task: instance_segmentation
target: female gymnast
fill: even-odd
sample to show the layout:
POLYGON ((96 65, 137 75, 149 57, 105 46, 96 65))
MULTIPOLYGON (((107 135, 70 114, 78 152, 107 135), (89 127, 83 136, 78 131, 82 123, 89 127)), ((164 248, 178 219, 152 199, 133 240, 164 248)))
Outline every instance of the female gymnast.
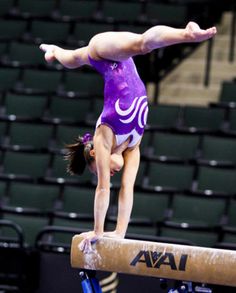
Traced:
POLYGON ((45 52, 45 61, 50 62, 56 60, 66 67, 71 69, 80 67, 84 65, 89 65, 96 69, 103 77, 105 85, 104 94, 104 108, 97 122, 95 131, 93 136, 89 134, 79 137, 75 143, 67 146, 69 163, 68 168, 71 173, 82 174, 86 164, 92 173, 97 174, 97 184, 94 202, 94 230, 82 234, 84 238, 79 248, 86 254, 91 250, 91 244, 102 236, 124 238, 126 233, 132 209, 134 184, 140 161, 140 154, 139 147, 145 127, 148 111, 148 104, 145 86, 139 76, 132 58, 133 56, 146 54, 156 49, 180 43, 193 42, 201 42, 213 37, 216 33, 216 28, 201 29, 197 23, 189 22, 185 28, 177 28, 161 25, 153 26, 142 34, 137 34, 129 32, 106 32, 95 35, 87 46, 73 50, 67 50, 51 44, 41 44, 40 49, 45 52), (123 168, 119 197, 117 223, 115 231, 104 233, 104 223, 109 204, 110 192, 110 177, 123 168))

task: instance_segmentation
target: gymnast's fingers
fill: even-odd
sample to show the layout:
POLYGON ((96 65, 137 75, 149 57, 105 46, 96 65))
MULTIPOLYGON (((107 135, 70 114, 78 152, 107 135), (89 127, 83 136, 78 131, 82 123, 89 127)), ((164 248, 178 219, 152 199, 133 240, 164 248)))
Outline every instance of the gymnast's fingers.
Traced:
POLYGON ((83 239, 79 245, 79 249, 82 251, 84 251, 86 243, 85 242, 86 239, 83 239))

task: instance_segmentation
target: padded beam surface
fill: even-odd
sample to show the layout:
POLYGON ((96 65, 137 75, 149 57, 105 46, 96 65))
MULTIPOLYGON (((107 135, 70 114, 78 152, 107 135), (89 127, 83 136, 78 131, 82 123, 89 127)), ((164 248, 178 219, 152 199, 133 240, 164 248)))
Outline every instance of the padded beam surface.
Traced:
POLYGON ((152 276, 162 278, 196 282, 210 284, 214 284, 230 286, 236 286, 236 251, 229 250, 205 248, 196 246, 190 246, 170 244, 134 240, 122 239, 102 238, 92 245, 93 249, 91 253, 85 254, 79 249, 79 245, 83 238, 79 235, 75 235, 72 240, 71 253, 71 265, 75 268, 115 272, 146 276, 152 276))

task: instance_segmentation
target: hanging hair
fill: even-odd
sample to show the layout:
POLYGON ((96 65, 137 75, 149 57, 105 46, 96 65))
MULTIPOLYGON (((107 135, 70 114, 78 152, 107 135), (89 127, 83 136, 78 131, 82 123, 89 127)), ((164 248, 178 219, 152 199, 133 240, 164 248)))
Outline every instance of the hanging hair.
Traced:
POLYGON ((92 135, 87 133, 83 137, 79 136, 80 137, 76 138, 74 143, 65 145, 66 151, 65 159, 68 161, 67 170, 71 175, 82 175, 85 169, 87 163, 88 164, 89 164, 94 161, 94 157, 90 156, 90 152, 93 148, 93 144, 92 135))

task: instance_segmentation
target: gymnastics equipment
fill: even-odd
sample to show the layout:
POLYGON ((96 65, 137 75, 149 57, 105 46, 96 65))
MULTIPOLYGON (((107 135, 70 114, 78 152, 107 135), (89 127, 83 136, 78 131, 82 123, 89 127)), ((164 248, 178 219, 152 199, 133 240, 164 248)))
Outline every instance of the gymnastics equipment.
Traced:
POLYGON ((236 251, 184 245, 171 244, 137 240, 108 238, 103 237, 96 242, 92 244, 92 248, 91 252, 85 254, 79 249, 79 245, 83 238, 81 235, 75 235, 72 240, 71 249, 71 267, 76 268, 98 271, 105 271, 147 276, 152 276, 165 279, 181 280, 205 284, 213 284, 236 287, 236 251))

